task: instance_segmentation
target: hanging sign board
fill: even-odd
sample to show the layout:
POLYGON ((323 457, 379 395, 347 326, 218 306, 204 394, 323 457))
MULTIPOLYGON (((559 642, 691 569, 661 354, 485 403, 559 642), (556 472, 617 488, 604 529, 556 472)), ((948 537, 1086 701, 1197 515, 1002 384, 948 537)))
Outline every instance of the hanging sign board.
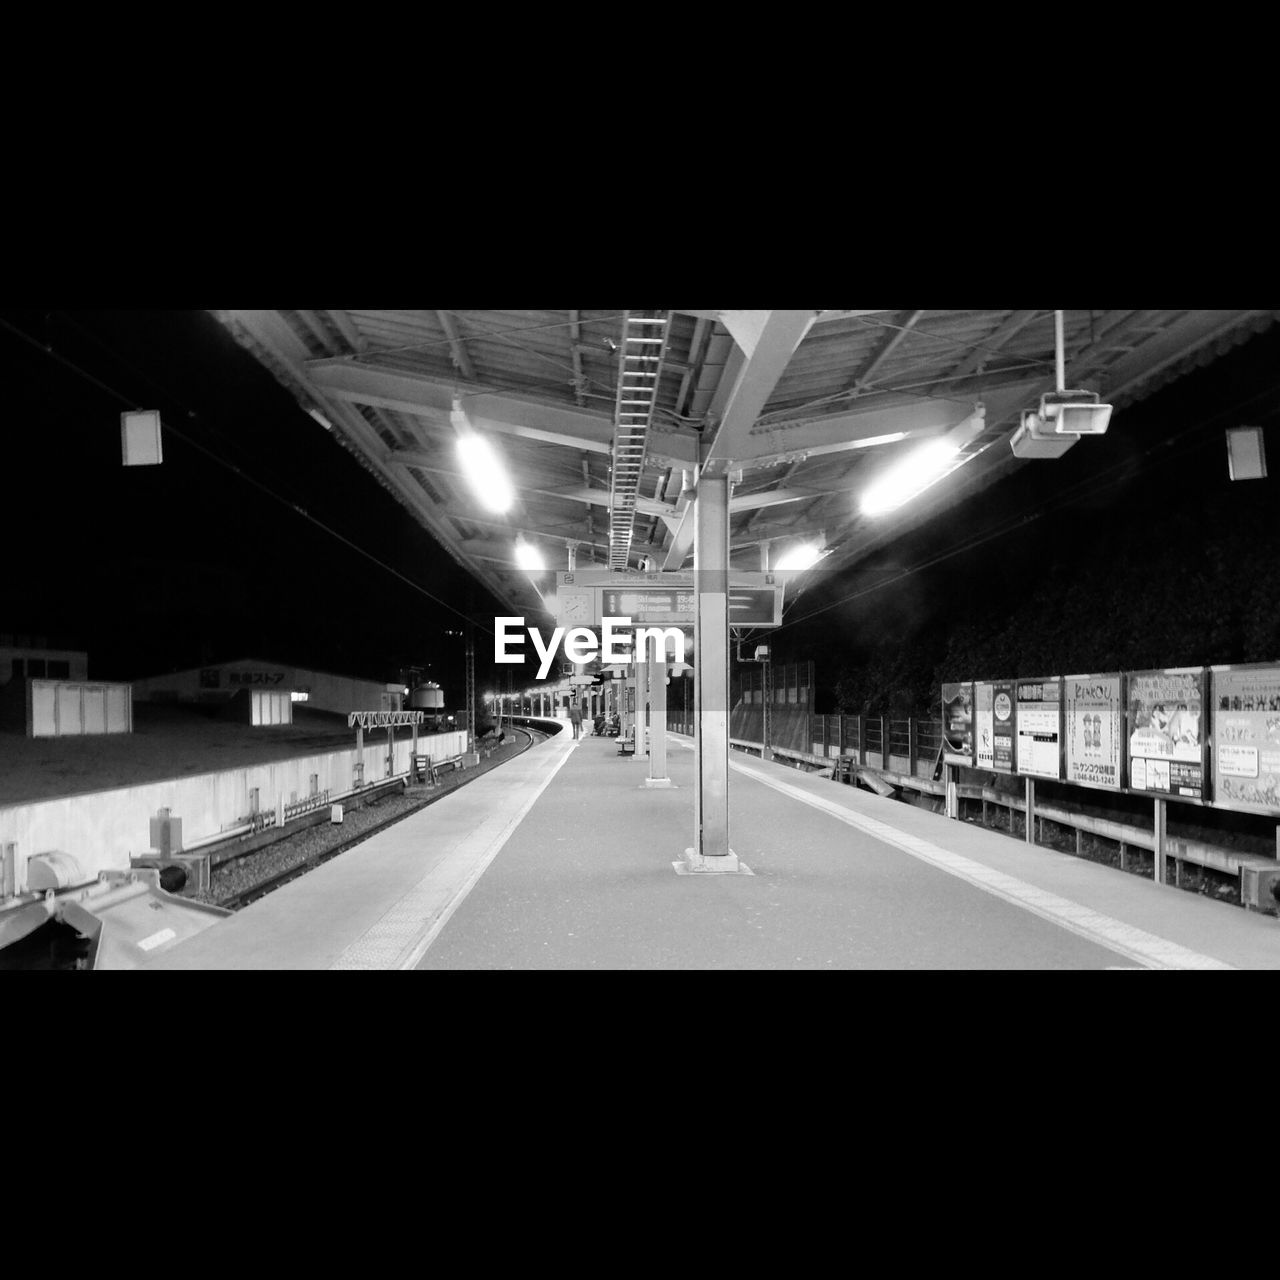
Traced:
POLYGON ((1268 814, 1280 814, 1280 666, 1213 666, 1212 671, 1212 774, 1215 804, 1221 807, 1268 814))
POLYGON ((943 683, 942 689, 943 733, 943 758, 946 763, 958 764, 972 767, 974 759, 973 683, 943 683))
MULTIPOLYGON (((599 627, 605 617, 628 617, 636 625, 693 625, 696 618, 696 571, 637 573, 600 569, 558 571, 555 605, 557 625, 566 626, 599 627)), ((728 621, 730 626, 757 627, 780 626, 786 575, 767 572, 731 571, 729 576, 728 621)))
POLYGON ((1119 674, 1066 676, 1063 681, 1064 691, 1065 776, 1067 781, 1081 785, 1119 791, 1121 787, 1122 744, 1124 733, 1124 706, 1122 698, 1122 678, 1119 674))
POLYGON ((1014 744, 1014 704, 1015 686, 1013 681, 993 681, 992 717, 993 769, 998 772, 1015 773, 1014 744))
POLYGON ((1061 778, 1061 681, 1057 679, 1016 681, 1016 722, 1017 740, 1016 771, 1022 775, 1057 780, 1061 778))
POLYGON ((1128 674, 1128 787, 1134 791, 1168 795, 1174 798, 1202 800, 1207 798, 1205 783, 1205 745, 1202 728, 1204 668, 1180 668, 1128 674))

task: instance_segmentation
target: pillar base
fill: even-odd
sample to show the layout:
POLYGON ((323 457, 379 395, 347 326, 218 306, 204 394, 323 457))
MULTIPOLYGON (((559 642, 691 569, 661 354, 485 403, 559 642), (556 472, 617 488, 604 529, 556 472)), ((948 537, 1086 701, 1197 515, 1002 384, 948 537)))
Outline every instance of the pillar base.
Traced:
POLYGON ((642 788, 667 789, 680 789, 668 778, 646 778, 642 784, 642 788))
POLYGON ((736 854, 731 849, 728 855, 716 856, 699 856, 693 848, 686 848, 684 860, 673 862, 673 867, 677 875, 705 875, 732 874, 753 875, 749 868, 740 862, 736 854))

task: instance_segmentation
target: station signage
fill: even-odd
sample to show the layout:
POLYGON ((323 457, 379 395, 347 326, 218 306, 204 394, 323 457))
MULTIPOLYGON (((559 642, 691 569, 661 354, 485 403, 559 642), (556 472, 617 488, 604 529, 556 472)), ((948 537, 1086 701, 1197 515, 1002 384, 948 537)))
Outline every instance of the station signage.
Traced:
POLYGON ((1128 783, 1130 790, 1196 800, 1205 799, 1205 747, 1202 726, 1204 668, 1182 668, 1132 673, 1128 677, 1128 783))
POLYGON ((946 763, 972 766, 974 761, 974 687, 972 683, 943 683, 942 689, 943 733, 943 758, 946 763))
MULTIPOLYGON (((558 571, 555 601, 556 622, 563 626, 601 627, 605 618, 629 617, 634 625, 656 624, 693 626, 696 619, 696 571, 629 572, 600 569, 558 571)), ((729 626, 775 627, 780 625, 785 582, 790 575, 767 572, 730 571, 728 595, 729 626)))
POLYGON ((1016 768, 1020 775, 1058 780, 1061 774, 1061 681, 1057 679, 1021 680, 1016 682, 1016 721, 1017 743, 1016 768))
POLYGON ((1121 790, 1121 776, 1124 712, 1121 675, 1104 675, 1064 676, 1065 776, 1067 781, 1080 785, 1115 790, 1121 790))
POLYGON ((1212 668, 1212 774, 1215 803, 1222 807, 1267 814, 1280 814, 1280 666, 1229 666, 1212 668))

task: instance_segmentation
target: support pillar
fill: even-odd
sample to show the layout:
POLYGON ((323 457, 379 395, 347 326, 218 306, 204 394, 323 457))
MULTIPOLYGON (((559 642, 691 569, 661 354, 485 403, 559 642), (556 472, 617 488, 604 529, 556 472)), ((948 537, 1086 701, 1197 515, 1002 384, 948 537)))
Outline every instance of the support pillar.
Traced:
POLYGON ((1027 776, 1025 780, 1026 792, 1026 819, 1025 842, 1032 845, 1035 843, 1034 834, 1035 808, 1035 780, 1027 776))
POLYGON ((651 692, 651 722, 649 740, 649 771, 645 786, 659 788, 669 788, 673 786, 667 772, 667 664, 655 658, 651 658, 649 664, 649 681, 651 692))
POLYGON ((1166 855, 1165 851, 1166 831, 1166 801, 1157 797, 1154 801, 1154 881, 1158 884, 1167 883, 1166 855))
POLYGON ((945 811, 948 818, 957 819, 959 815, 959 802, 957 780, 958 771, 955 765, 944 764, 945 790, 945 811))
POLYGON ((635 758, 640 759, 646 754, 648 746, 648 738, 646 722, 646 707, 649 690, 649 663, 647 658, 643 660, 639 652, 633 652, 636 691, 635 702, 635 758))
POLYGON ((772 654, 761 663, 762 729, 762 760, 774 760, 772 744, 772 719, 773 697, 772 654))
POLYGON ((728 615, 730 478, 726 475, 704 475, 700 476, 694 504, 695 528, 694 554, 695 578, 695 681, 694 704, 695 754, 694 843, 676 870, 695 873, 743 871, 729 841, 729 648, 728 615))

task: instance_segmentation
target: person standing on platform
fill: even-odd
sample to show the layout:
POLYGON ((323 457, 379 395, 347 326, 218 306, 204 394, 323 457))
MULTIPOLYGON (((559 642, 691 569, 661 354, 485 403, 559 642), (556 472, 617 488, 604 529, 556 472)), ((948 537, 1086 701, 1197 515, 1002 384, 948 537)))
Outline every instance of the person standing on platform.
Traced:
POLYGON ((573 736, 576 741, 580 737, 582 718, 580 709, 578 704, 575 701, 571 706, 569 716, 573 729, 573 736))

